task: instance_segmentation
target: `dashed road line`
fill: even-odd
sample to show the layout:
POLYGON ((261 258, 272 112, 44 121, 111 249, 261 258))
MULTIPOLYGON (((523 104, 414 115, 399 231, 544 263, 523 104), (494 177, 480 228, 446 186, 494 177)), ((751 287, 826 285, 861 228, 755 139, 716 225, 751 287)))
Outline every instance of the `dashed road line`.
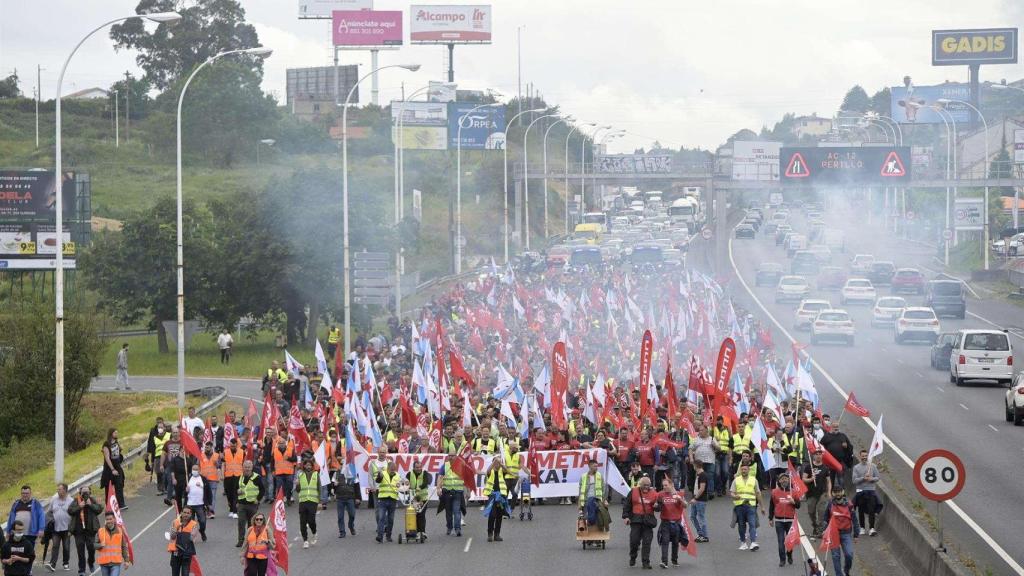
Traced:
POLYGON ((962 403, 959 403, 959 406, 966 411, 970 409, 962 403))
POLYGON ((471 546, 473 538, 469 537, 466 542, 465 546, 464 547, 464 553, 468 553, 469 550, 471 546))
POLYGON ((998 433, 999 431, 997 428, 990 424, 989 423, 988 427, 993 430, 993 431, 998 433))

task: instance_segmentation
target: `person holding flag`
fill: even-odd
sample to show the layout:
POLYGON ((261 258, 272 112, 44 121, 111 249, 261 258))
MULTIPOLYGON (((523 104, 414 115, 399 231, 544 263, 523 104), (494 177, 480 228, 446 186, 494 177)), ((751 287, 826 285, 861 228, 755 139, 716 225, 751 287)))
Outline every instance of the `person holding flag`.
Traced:
POLYGON ((822 500, 830 495, 832 485, 828 469, 823 462, 823 455, 820 450, 811 454, 811 461, 804 465, 801 471, 801 479, 807 490, 807 512, 811 522, 812 529, 811 538, 818 538, 822 535, 823 526, 820 522, 821 517, 818 511, 822 500))
POLYGON ((777 485, 772 491, 768 509, 768 522, 770 527, 774 526, 778 538, 779 567, 784 567, 787 563, 793 565, 792 549, 787 549, 786 544, 787 537, 796 519, 796 511, 800 506, 800 502, 791 491, 789 473, 780 473, 776 479, 777 485))
POLYGON ((853 540, 859 536, 859 526, 857 517, 853 512, 853 506, 848 500, 844 488, 840 485, 833 485, 831 493, 833 498, 826 507, 822 521, 827 525, 826 532, 822 539, 822 545, 823 551, 831 551, 834 573, 838 575, 850 576, 854 559, 853 540))
POLYGON ((117 523, 116 516, 113 511, 106 511, 104 517, 106 523, 97 531, 97 542, 99 546, 96 556, 96 561, 100 568, 100 576, 120 576, 123 567, 132 565, 129 559, 128 538, 121 527, 117 523))
POLYGON ((170 554, 171 576, 189 576, 193 558, 196 554, 194 535, 198 528, 198 524, 192 517, 192 508, 185 507, 181 509, 180 515, 173 520, 168 538, 167 550, 170 554))
POLYGON ((240 556, 244 571, 244 576, 266 576, 268 565, 268 559, 275 546, 275 541, 272 530, 266 523, 266 517, 261 513, 254 515, 252 525, 247 532, 240 556))
POLYGON ((454 531, 455 537, 461 537, 462 515, 462 508, 464 504, 465 483, 459 473, 455 470, 453 464, 458 455, 449 453, 445 460, 442 474, 437 474, 436 483, 440 490, 439 512, 442 507, 445 513, 446 529, 446 535, 451 535, 454 531))

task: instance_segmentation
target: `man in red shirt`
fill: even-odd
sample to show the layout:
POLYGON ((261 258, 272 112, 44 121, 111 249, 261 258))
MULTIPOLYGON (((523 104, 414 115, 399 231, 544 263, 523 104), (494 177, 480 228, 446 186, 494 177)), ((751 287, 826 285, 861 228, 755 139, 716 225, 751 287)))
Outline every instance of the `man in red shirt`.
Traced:
MULTIPOLYGON (((660 510, 661 520, 658 535, 658 540, 661 546, 661 568, 668 568, 669 550, 671 545, 671 561, 673 566, 679 566, 678 555, 680 541, 686 538, 682 525, 682 519, 686 506, 686 501, 683 494, 677 491, 671 478, 664 478, 662 482, 662 490, 659 494, 657 499, 660 510)), ((689 545, 687 540, 683 546, 689 545)))
POLYGON ((772 491, 768 511, 768 520, 769 526, 774 526, 777 536, 780 567, 784 567, 787 563, 793 565, 793 558, 792 551, 786 551, 785 542, 787 534, 790 530, 800 504, 799 500, 795 499, 790 489, 790 481, 788 473, 781 473, 777 479, 777 486, 772 491))
POLYGON ((657 462, 658 454, 658 450, 651 438, 651 434, 649 430, 644 430, 641 434, 640 440, 633 448, 631 452, 631 456, 633 460, 639 463, 643 472, 653 479, 654 477, 654 468, 657 462))

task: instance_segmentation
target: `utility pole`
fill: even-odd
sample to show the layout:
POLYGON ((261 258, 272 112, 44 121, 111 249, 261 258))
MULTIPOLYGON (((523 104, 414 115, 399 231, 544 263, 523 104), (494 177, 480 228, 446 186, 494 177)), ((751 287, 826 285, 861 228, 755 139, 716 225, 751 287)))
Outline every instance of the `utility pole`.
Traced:
POLYGON ((114 89, 114 102, 115 106, 114 113, 115 137, 115 148, 119 148, 119 91, 114 89))
POLYGON ((37 83, 35 93, 36 91, 35 114, 35 137, 36 147, 38 150, 40 141, 39 132, 39 109, 41 97, 41 66, 37 64, 37 83))
POLYGON ((126 143, 130 142, 129 141, 130 113, 131 84, 131 79, 130 75, 128 71, 125 72, 126 88, 126 143))

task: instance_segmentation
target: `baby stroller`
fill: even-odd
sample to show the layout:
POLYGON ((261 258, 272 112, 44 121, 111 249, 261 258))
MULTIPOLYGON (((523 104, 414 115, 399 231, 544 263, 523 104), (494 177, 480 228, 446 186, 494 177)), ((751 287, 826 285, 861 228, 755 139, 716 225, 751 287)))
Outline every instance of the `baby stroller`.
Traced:
POLYGON ((520 478, 520 485, 519 504, 518 508, 519 512, 518 517, 521 522, 524 518, 531 521, 533 520, 531 490, 531 486, 529 478, 520 478))

